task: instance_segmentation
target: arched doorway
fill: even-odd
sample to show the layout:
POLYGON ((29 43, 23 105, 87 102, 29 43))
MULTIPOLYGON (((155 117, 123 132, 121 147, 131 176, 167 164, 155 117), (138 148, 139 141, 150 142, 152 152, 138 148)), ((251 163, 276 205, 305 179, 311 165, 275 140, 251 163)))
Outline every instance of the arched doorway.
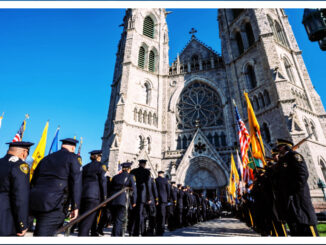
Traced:
POLYGON ((178 171, 180 175, 176 177, 179 183, 183 183, 185 185, 189 185, 195 192, 202 193, 206 196, 210 198, 214 198, 215 196, 219 196, 221 192, 227 184, 227 177, 225 172, 218 163, 214 160, 208 157, 204 156, 199 156, 190 159, 185 169, 182 169, 182 171, 178 171))

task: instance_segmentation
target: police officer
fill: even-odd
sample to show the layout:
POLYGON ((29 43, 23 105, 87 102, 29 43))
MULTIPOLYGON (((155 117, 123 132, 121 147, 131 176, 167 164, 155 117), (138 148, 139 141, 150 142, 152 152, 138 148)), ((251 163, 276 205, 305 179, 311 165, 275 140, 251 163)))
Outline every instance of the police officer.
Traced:
POLYGON ((29 148, 34 144, 29 142, 9 142, 9 149, 4 157, 0 159, 0 236, 24 236, 28 228, 29 200, 29 166, 25 161, 29 153, 29 148))
POLYGON ((150 204, 151 202, 152 191, 151 190, 151 175, 149 170, 145 169, 147 160, 143 159, 142 159, 140 160, 139 161, 139 167, 132 170, 131 174, 135 176, 136 180, 137 194, 137 203, 136 208, 133 213, 133 223, 132 228, 133 236, 138 236, 143 233, 144 221, 143 212, 145 203, 146 203, 150 204))
MULTIPOLYGON (((91 162, 84 166, 82 174, 83 178, 82 183, 83 183, 81 204, 80 215, 95 207, 106 199, 107 195, 107 183, 105 175, 107 169, 106 165, 101 163, 101 158, 102 150, 95 150, 90 152, 90 158, 91 162)), ((97 217, 97 213, 93 211, 93 213, 83 220, 81 222, 79 225, 79 231, 78 236, 88 236, 92 226, 96 226, 92 228, 92 236, 96 236, 95 232, 96 230, 97 217)))
POLYGON ((177 209, 176 207, 177 219, 176 217, 178 227, 180 228, 182 227, 183 213, 183 203, 184 191, 182 189, 182 185, 180 184, 177 185, 178 190, 177 197, 177 209))
POLYGON ((148 227, 146 227, 146 221, 145 224, 145 233, 144 235, 148 236, 152 236, 155 234, 156 224, 156 217, 157 213, 156 211, 156 207, 158 204, 158 194, 156 185, 155 181, 151 176, 151 184, 152 192, 151 203, 145 205, 147 213, 148 221, 148 227))
POLYGON ((166 206, 170 196, 170 187, 168 181, 164 176, 164 172, 163 171, 159 171, 158 173, 158 177, 156 179, 156 183, 158 194, 159 201, 157 219, 157 228, 156 235, 159 236, 163 236, 165 228, 166 212, 166 206))
MULTIPOLYGON (((136 187, 135 178, 130 172, 132 163, 126 162, 121 164, 122 168, 122 172, 119 174, 114 176, 110 184, 109 192, 111 196, 118 192, 122 189, 126 187, 131 187, 133 191, 133 195, 131 197, 131 204, 133 209, 136 205, 137 195, 136 187)), ((111 203, 111 213, 113 217, 113 223, 112 236, 124 236, 124 231, 123 227, 125 226, 126 218, 127 207, 126 205, 127 201, 127 197, 125 192, 113 199, 111 203)))
POLYGON ((171 181, 170 190, 170 201, 171 203, 169 207, 168 208, 169 212, 168 217, 168 229, 171 231, 175 230, 177 226, 176 211, 177 201, 178 189, 175 181, 171 181))
POLYGON ((279 164, 283 164, 286 173, 285 186, 287 193, 287 202, 288 204, 286 220, 290 228, 291 236, 318 236, 316 225, 317 223, 317 219, 311 200, 309 187, 307 182, 309 174, 304 158, 299 153, 292 150, 293 143, 283 139, 278 139, 277 143, 280 153, 279 164))
POLYGON ((76 219, 79 211, 82 188, 82 174, 81 159, 74 153, 78 141, 72 138, 69 138, 61 140, 62 144, 61 150, 51 154, 42 159, 35 170, 31 183, 30 200, 30 206, 36 219, 36 227, 34 232, 34 236, 51 236, 55 235, 55 231, 62 226, 67 213, 68 201, 71 202, 71 207, 70 220, 76 219))

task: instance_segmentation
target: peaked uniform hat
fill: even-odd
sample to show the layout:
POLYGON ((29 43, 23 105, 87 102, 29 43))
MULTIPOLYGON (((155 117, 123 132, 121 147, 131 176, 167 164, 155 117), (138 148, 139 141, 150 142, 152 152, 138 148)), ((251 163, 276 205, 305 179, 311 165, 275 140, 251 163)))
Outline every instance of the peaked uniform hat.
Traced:
POLYGON ((293 146, 293 142, 283 139, 277 139, 277 146, 286 145, 287 145, 291 147, 293 146))
POLYGON ((92 155, 97 155, 102 154, 102 150, 94 150, 88 153, 92 155))
POLYGON ((34 143, 22 141, 18 141, 20 142, 11 142, 5 143, 9 145, 9 147, 16 147, 28 149, 33 145, 34 145, 34 143))
POLYGON ((60 140, 62 143, 63 144, 71 145, 76 146, 79 142, 79 141, 72 138, 68 138, 60 140))
POLYGON ((121 167, 124 168, 130 168, 132 164, 132 162, 125 162, 121 164, 121 167))

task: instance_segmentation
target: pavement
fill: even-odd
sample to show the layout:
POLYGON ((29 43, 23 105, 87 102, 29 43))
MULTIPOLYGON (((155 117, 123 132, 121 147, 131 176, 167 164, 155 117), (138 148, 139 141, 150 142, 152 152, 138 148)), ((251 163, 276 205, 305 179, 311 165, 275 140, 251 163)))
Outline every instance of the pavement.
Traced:
MULTIPOLYGON (((172 231, 166 230, 164 236, 169 237, 169 236, 202 237, 232 237, 236 236, 245 237, 257 237, 261 236, 246 225, 246 224, 235 218, 229 217, 222 217, 224 218, 219 218, 195 224, 196 225, 186 227, 172 231)), ((110 236, 112 227, 110 226, 109 228, 104 230, 104 236, 110 236)), ((28 232, 26 236, 31 237, 33 233, 28 232)), ((70 236, 77 236, 77 234, 75 233, 70 236)), ((61 234, 59 236, 63 237, 65 235, 61 234)))

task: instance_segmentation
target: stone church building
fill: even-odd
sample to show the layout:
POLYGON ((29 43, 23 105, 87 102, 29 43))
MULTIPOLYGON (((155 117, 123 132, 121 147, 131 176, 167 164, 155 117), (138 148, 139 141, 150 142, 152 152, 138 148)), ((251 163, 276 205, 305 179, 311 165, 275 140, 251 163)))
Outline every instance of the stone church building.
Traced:
POLYGON ((157 170, 163 170, 173 180, 184 185, 190 185, 194 190, 218 193, 228 184, 230 160, 230 154, 235 152, 239 147, 234 108, 232 101, 234 99, 244 122, 247 123, 246 105, 243 90, 248 92, 260 124, 265 146, 268 151, 277 138, 285 138, 297 143, 309 134, 313 135, 297 150, 305 157, 310 173, 309 182, 313 196, 322 198, 322 194, 317 185, 319 179, 326 181, 326 114, 319 96, 315 90, 310 79, 299 48, 285 12, 281 9, 219 9, 217 13, 219 28, 215 33, 220 37, 222 45, 221 55, 217 53, 193 35, 173 63, 169 66, 169 34, 166 19, 168 12, 164 9, 128 9, 123 20, 123 30, 116 55, 116 60, 109 109, 102 140, 103 161, 107 162, 111 176, 117 173, 119 162, 134 161, 133 167, 138 167, 138 159, 147 159, 153 176, 157 177, 157 170))

